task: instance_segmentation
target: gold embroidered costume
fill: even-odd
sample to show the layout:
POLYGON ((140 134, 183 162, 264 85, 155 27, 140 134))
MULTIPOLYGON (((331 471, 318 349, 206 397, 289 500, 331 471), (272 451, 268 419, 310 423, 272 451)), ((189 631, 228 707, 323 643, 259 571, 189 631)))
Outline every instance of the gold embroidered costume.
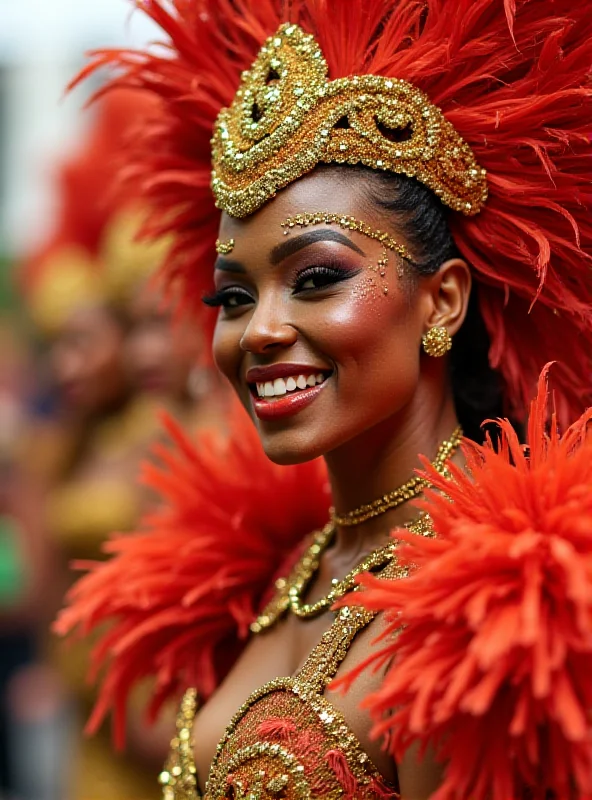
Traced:
MULTIPOLYGON (((398 787, 392 786, 380 775, 341 713, 323 695, 344 659, 356 635, 370 624, 376 615, 355 606, 355 593, 351 604, 340 609, 331 625, 295 676, 275 679, 254 692, 234 716, 218 746, 210 771, 204 796, 205 800, 271 800, 276 797, 291 800, 337 800, 344 797, 370 799, 398 797, 398 787)), ((177 721, 177 734, 172 743, 172 753, 160 777, 164 800, 197 800, 200 796, 192 750, 193 746, 192 725, 197 706, 196 692, 191 688, 184 697, 177 721)), ((278 591, 254 625, 256 631, 265 630, 279 620, 289 609, 290 587, 307 583, 314 573, 316 565, 311 565, 311 555, 322 550, 318 533, 288 577, 277 579, 278 591)), ((379 574, 383 580, 396 580, 407 576, 407 569, 398 565, 394 553, 395 541, 365 559, 364 569, 387 562, 379 574)), ((433 536, 432 529, 426 516, 408 527, 416 535, 433 536)))

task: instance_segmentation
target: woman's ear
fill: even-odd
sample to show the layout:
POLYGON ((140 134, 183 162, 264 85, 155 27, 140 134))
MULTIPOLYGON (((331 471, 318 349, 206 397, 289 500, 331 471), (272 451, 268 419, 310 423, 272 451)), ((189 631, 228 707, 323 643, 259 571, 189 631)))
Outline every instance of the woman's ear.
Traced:
POLYGON ((463 259, 455 258, 448 260, 441 265, 438 272, 426 279, 423 288, 429 298, 429 310, 426 320, 426 331, 437 326, 444 326, 452 337, 459 330, 466 316, 472 283, 471 273, 467 264, 463 259))

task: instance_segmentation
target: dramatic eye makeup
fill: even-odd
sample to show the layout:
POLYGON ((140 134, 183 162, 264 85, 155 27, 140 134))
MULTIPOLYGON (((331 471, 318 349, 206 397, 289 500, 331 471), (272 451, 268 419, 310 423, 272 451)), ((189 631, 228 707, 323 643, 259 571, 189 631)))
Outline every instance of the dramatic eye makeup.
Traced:
MULTIPOLYGON (((315 212, 295 215, 283 221, 281 226, 287 239, 272 249, 269 258, 271 265, 277 265, 302 250, 322 241, 340 243, 365 258, 365 252, 353 241, 339 230, 323 228, 304 232, 294 237, 288 235, 296 228, 301 229, 317 225, 335 225, 345 231, 353 231, 380 243, 382 247, 381 256, 375 264, 370 264, 365 267, 373 273, 357 293, 361 298, 378 289, 377 280, 381 283, 380 292, 384 295, 388 294, 387 273, 389 251, 396 253, 402 260, 411 261, 411 257, 406 247, 395 240, 391 235, 349 215, 342 215, 325 212, 315 212)), ((308 265, 299 268, 290 283, 294 295, 313 295, 358 275, 362 269, 344 266, 345 259, 338 259, 334 256, 307 257, 308 265)), ((239 284, 219 288, 214 293, 203 298, 205 304, 212 307, 222 307, 228 310, 256 302, 251 291, 239 284)), ((235 239, 224 241, 217 239, 216 250, 220 257, 216 263, 216 270, 240 275, 247 272, 238 261, 226 258, 234 250, 235 239)), ((402 268, 397 264, 397 273, 402 276, 402 268)))
MULTIPOLYGON (((344 265, 344 261, 334 256, 320 256, 309 258, 307 264, 299 266, 289 278, 289 286, 294 295, 308 296, 328 290, 332 287, 357 276, 363 269, 344 265)), ((222 286, 212 294, 204 297, 203 302, 207 305, 213 307, 235 308, 255 302, 252 292, 243 286, 237 285, 222 286)))
POLYGON ((334 257, 313 260, 310 265, 300 267, 292 279, 292 289, 295 294, 306 293, 326 289, 356 276, 361 272, 361 268, 354 268, 350 266, 344 266, 344 261, 334 257))
POLYGON ((231 309, 250 304, 255 301, 251 293, 243 287, 239 286, 230 286, 221 288, 210 294, 202 297, 202 301, 205 305, 215 308, 223 307, 227 309, 231 309))
MULTIPOLYGON (((289 235, 292 229, 318 225, 329 225, 334 224, 345 230, 357 232, 371 239, 379 242, 382 246, 382 253, 376 264, 370 264, 367 268, 375 274, 369 277, 365 289, 359 293, 360 298, 366 296, 377 288, 377 278, 381 284, 380 292, 384 295, 388 295, 388 285, 386 279, 389 260, 388 255, 389 251, 396 253, 402 260, 413 262, 406 247, 395 240, 390 234, 374 228, 366 223, 349 215, 342 215, 325 212, 316 212, 295 215, 281 223, 285 237, 289 235)), ((397 274, 401 277, 403 273, 401 266, 397 263, 397 274)))

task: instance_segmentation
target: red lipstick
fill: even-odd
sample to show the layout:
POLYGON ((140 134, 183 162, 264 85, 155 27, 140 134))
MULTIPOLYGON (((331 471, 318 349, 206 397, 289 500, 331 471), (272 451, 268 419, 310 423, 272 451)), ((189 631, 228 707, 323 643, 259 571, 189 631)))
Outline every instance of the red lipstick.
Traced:
POLYGON ((324 382, 313 387, 277 397, 266 398, 254 397, 253 402, 254 411, 258 418, 264 421, 271 421, 295 415, 308 406, 317 398, 324 388, 327 382, 326 379, 324 382))

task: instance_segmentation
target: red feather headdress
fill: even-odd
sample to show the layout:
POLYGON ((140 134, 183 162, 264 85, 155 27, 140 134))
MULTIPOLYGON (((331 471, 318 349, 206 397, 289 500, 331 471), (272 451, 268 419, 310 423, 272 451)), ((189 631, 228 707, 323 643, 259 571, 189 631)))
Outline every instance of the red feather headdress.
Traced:
POLYGON ((388 747, 400 759, 411 743, 434 744, 439 758, 447 764, 445 778, 432 800, 505 800, 592 797, 592 736, 590 725, 592 702, 592 456, 592 408, 561 437, 554 414, 547 434, 546 369, 529 420, 529 450, 525 451, 508 421, 500 421, 501 446, 465 444, 468 471, 451 466, 452 480, 443 479, 424 459, 425 475, 433 486, 420 506, 431 515, 437 538, 428 539, 397 530, 393 535, 406 542, 397 549, 402 562, 419 567, 407 580, 387 581, 365 575, 359 601, 368 609, 385 612, 384 646, 364 664, 339 682, 344 689, 367 667, 389 668, 380 690, 364 699, 375 719, 375 736, 388 735, 388 747))
POLYGON ((114 713, 115 742, 123 744, 126 702, 131 688, 148 675, 156 679, 149 714, 152 719, 164 701, 193 685, 204 699, 211 694, 241 652, 265 594, 271 588, 275 574, 307 533, 325 524, 330 504, 324 463, 318 460, 294 467, 275 466, 263 453, 255 428, 239 407, 232 416, 228 440, 223 443, 214 433, 202 432, 194 445, 171 419, 166 422, 175 449, 160 445, 154 454, 160 456, 160 465, 145 463, 143 477, 164 501, 162 509, 151 514, 138 534, 120 534, 104 545, 104 552, 113 557, 106 563, 81 563, 76 566, 91 570, 70 591, 67 608, 62 611, 54 627, 60 635, 76 630, 81 637, 108 622, 109 626, 94 649, 92 680, 104 669, 99 698, 87 728, 94 732, 111 708, 114 713))
POLYGON ((490 362, 504 377, 508 410, 522 416, 544 362, 558 360, 554 381, 563 411, 574 416, 592 401, 592 151, 589 138, 592 115, 592 19, 588 0, 458 0, 453 6, 446 0, 181 0, 131 0, 160 26, 166 38, 161 51, 99 50, 78 80, 106 65, 118 71, 103 93, 118 85, 139 88, 160 98, 161 111, 133 142, 128 153, 127 177, 135 181, 155 207, 147 229, 153 233, 174 233, 176 242, 166 267, 171 280, 182 279, 186 300, 199 297, 210 284, 219 217, 210 188, 210 140, 216 116, 232 102, 242 71, 250 67, 265 39, 288 20, 314 35, 328 63, 330 78, 371 74, 404 79, 423 90, 465 140, 488 175, 489 198, 483 211, 472 219, 451 213, 451 225, 457 246, 470 263, 479 286, 481 310, 491 339, 490 362))
POLYGON ((55 177, 57 201, 57 217, 48 241, 24 260, 16 274, 16 279, 36 322, 42 323, 43 314, 38 317, 35 313, 37 306, 55 305, 54 294, 72 294, 63 307, 79 302, 76 283, 68 280, 68 275, 76 270, 72 262, 80 262, 80 271, 90 272, 100 291, 96 296, 105 297, 113 293, 105 273, 104 247, 106 234, 125 210, 138 205, 131 186, 116 178, 126 142, 135 137, 143 122, 155 108, 156 101, 144 93, 122 89, 107 94, 97 105, 88 134, 84 139, 79 150, 59 165, 55 177))

